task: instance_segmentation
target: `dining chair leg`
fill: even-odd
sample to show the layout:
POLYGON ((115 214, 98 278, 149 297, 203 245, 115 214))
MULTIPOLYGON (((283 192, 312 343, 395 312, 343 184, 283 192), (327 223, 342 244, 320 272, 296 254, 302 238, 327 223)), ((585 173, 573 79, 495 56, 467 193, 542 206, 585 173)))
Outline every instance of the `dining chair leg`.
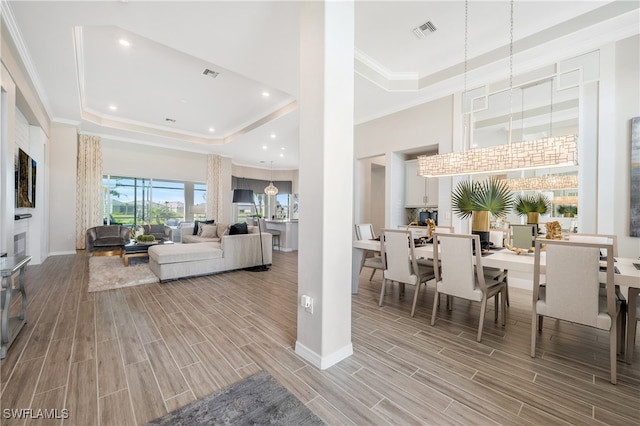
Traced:
POLYGON ((534 309, 532 313, 531 326, 531 343, 530 356, 535 358, 536 354, 536 340, 538 331, 538 327, 539 317, 535 311, 535 306, 534 309))
POLYGON ((617 323, 618 321, 617 328, 618 332, 616 338, 616 353, 621 354, 625 347, 625 341, 624 343, 625 335, 626 324, 627 314, 627 307, 626 303, 622 303, 620 310, 621 309, 620 313, 617 318, 617 323))
POLYGON ((482 298, 481 304, 480 317, 479 322, 477 338, 477 342, 481 341, 483 326, 486 310, 487 302, 487 298, 486 296, 482 298))
POLYGON ((617 370, 616 372, 617 364, 617 354, 616 356, 617 350, 617 325, 615 321, 612 324, 610 331, 609 329, 610 339, 609 345, 610 347, 610 363, 611 381, 612 385, 617 383, 617 370))
POLYGON ((538 327, 538 331, 542 331, 543 325, 543 316, 538 316, 538 321, 537 319, 538 327))
POLYGON ((434 300, 432 312, 431 321, 431 326, 434 326, 435 322, 436 316, 437 307, 439 306, 439 294, 436 287, 436 290, 434 296, 434 300))
POLYGON ((508 303, 508 288, 505 282, 505 288, 504 291, 506 292, 501 295, 502 313, 502 325, 505 326, 506 324, 506 306, 508 303), (505 294, 507 295, 505 298, 505 294))
POLYGON ((499 304, 500 304, 499 297, 500 292, 499 292, 495 294, 494 299, 494 322, 498 322, 499 304))
POLYGON ((627 332, 626 341, 625 360, 629 365, 632 361, 637 327, 637 318, 636 316, 637 312, 636 308, 637 304, 637 299, 640 294, 640 289, 629 288, 628 297, 628 311, 627 332))
POLYGON ((380 298, 379 302, 379 306, 382 306, 384 297, 385 295, 385 291, 386 283, 387 279, 383 277, 383 280, 381 290, 380 298))
MULTIPOLYGON (((506 306, 508 306, 510 305, 509 300, 508 279, 508 275, 504 277, 505 288, 506 306)), ((504 272, 508 274, 506 270, 504 272)))
POLYGON ((422 283, 418 283, 416 286, 416 290, 415 290, 412 308, 411 313, 411 317, 414 317, 416 304, 417 304, 418 295, 420 290, 421 284, 422 283))
POLYGON ((378 269, 372 268, 372 272, 370 277, 369 280, 370 281, 372 281, 373 278, 375 273, 377 270, 378 269))

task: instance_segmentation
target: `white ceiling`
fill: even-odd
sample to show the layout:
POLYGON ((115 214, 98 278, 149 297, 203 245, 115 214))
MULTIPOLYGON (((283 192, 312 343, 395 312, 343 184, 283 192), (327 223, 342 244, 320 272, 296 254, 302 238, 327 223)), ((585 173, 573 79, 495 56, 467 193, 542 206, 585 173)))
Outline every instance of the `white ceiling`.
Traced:
MULTIPOLYGON (((52 120, 76 124, 82 132, 97 134, 104 138, 230 156, 236 164, 268 168, 272 160, 274 169, 296 169, 298 164, 299 2, 269 1, 248 2, 242 1, 115 1, 43 2, 2 0, 3 36, 10 33, 52 120), (201 75, 205 67, 220 72, 217 78, 201 75), (119 44, 120 38, 131 42, 129 48, 119 44)), ((463 88, 465 3, 461 1, 355 1, 356 80, 354 121, 359 123, 443 96, 463 88), (438 30, 419 40, 411 30, 430 20, 438 30)), ((638 32, 638 1, 518 1, 514 5, 514 73, 587 51, 638 32)), ((508 77, 510 2, 470 1, 468 7, 468 87, 508 77)))

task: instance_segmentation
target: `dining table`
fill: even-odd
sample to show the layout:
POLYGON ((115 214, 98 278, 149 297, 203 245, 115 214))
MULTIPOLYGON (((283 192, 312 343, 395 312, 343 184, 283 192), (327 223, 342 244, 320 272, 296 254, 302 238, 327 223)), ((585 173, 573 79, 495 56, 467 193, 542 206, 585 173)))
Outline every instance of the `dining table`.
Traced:
MULTIPOLYGON (((534 253, 523 253, 519 254, 506 248, 489 250, 482 258, 483 266, 527 273, 531 274, 533 285, 534 253)), ((640 259, 616 257, 615 265, 617 270, 614 276, 614 281, 617 286, 640 288, 640 259)), ((354 240, 352 248, 353 257, 352 278, 352 293, 357 295, 361 260, 367 251, 380 251, 380 240, 354 240)), ((414 249, 414 253, 417 258, 433 259, 433 244, 425 244, 414 249)), ((546 261, 546 252, 541 252, 541 267, 543 271, 546 261)), ((606 279, 604 272, 600 272, 602 279, 606 279)))

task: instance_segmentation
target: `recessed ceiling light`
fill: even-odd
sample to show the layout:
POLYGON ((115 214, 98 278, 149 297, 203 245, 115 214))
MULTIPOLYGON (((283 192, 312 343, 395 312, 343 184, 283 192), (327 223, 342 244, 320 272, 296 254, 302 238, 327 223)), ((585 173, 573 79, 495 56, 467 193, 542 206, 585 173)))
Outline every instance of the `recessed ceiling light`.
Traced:
POLYGON ((207 130, 210 130, 208 131, 212 133, 215 132, 215 128, 211 127, 207 130))
POLYGON ((276 138, 276 134, 275 133, 271 133, 270 136, 271 139, 275 139, 276 138))
POLYGON ((262 148, 263 150, 267 150, 267 145, 263 145, 262 148))
POLYGON ((119 42, 122 46, 129 47, 131 46, 131 44, 128 40, 124 39, 119 39, 119 42))
POLYGON ((279 156, 281 157, 284 157, 284 154, 282 153, 281 152, 279 156))
POLYGON ((269 97, 270 95, 270 93, 266 91, 264 91, 263 93, 262 91, 262 96, 265 97, 269 97))
POLYGON ((110 110, 115 111, 117 110, 117 106, 113 105, 110 105, 109 108, 110 110))
POLYGON ((284 147, 279 148, 282 150, 283 150, 287 149, 284 147))

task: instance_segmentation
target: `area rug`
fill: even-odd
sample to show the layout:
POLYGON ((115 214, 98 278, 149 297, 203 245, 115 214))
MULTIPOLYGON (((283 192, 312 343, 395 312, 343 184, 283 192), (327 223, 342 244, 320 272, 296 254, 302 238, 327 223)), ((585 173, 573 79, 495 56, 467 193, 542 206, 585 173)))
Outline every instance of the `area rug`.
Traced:
POLYGON ((89 292, 94 292, 127 287, 132 286, 159 282, 157 276, 150 270, 147 259, 143 259, 131 258, 128 268, 124 266, 123 259, 118 256, 95 256, 89 258, 89 292))
POLYGON ((209 425, 323 425, 322 420, 314 414, 298 399, 267 372, 261 371, 205 398, 180 408, 164 416, 149 422, 148 425, 180 425, 184 426, 209 425))

